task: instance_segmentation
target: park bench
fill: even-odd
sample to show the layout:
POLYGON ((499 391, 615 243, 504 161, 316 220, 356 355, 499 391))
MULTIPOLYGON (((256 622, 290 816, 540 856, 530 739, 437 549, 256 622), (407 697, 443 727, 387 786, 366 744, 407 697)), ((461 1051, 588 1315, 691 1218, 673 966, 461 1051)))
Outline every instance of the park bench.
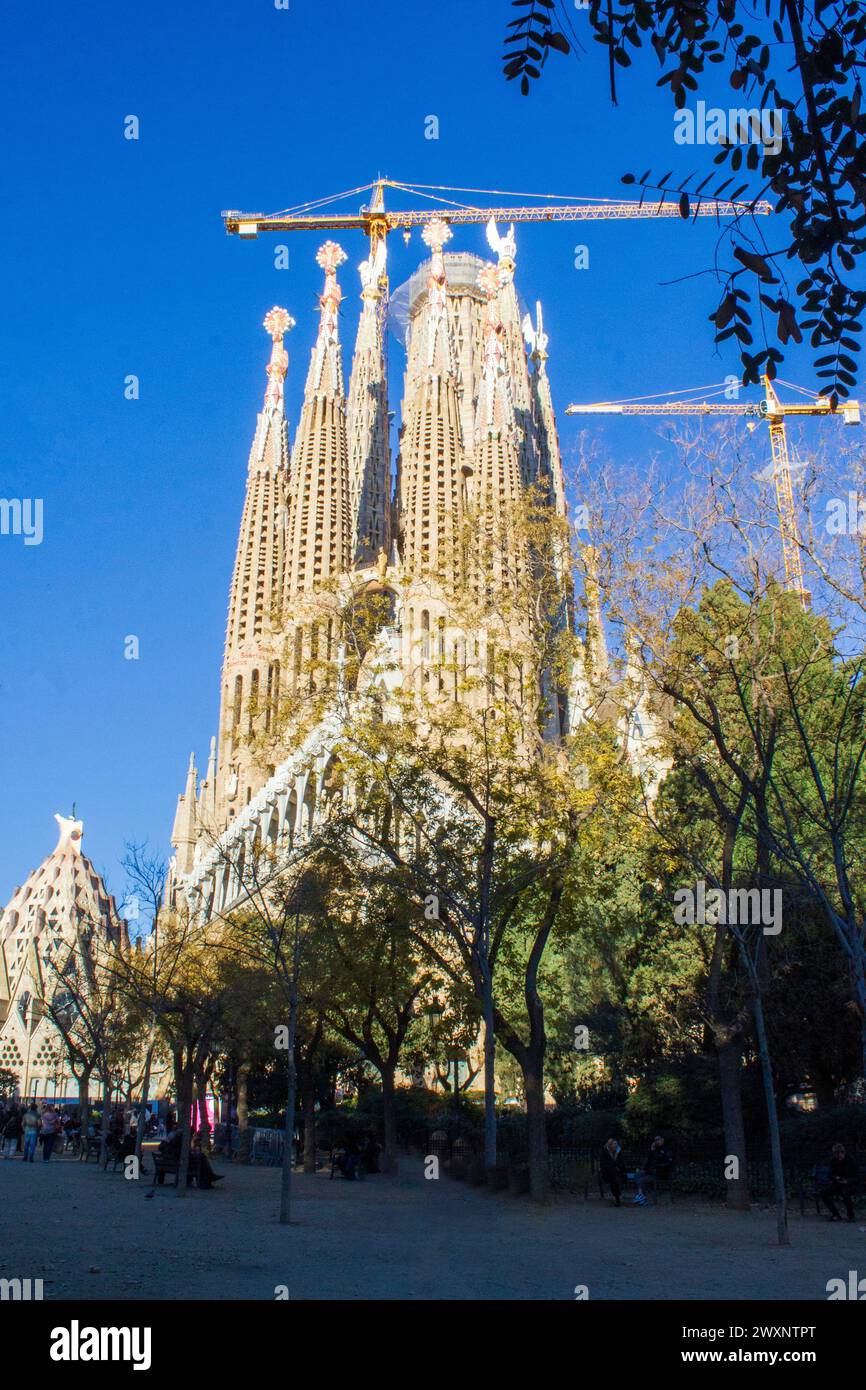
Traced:
MULTIPOLYGON (((105 1161, 103 1165, 103 1171, 107 1171, 108 1165, 112 1163, 112 1172, 116 1171, 119 1164, 122 1164, 125 1158, 135 1154, 136 1141, 134 1134, 128 1134, 119 1142, 114 1136, 110 1137, 107 1149, 105 1161)), ((144 1171, 143 1165, 141 1171, 144 1171)))
MULTIPOLYGON (((672 1163, 664 1177, 654 1173, 644 1173, 641 1184, 646 1196, 650 1196, 654 1205, 658 1205, 658 1197, 660 1192, 667 1191, 672 1203, 674 1195, 673 1181, 674 1163, 672 1163)), ((626 1172, 623 1184, 624 1196, 626 1187, 630 1185, 637 1191, 637 1174, 643 1171, 640 1165, 626 1162, 626 1172)), ((604 1198, 606 1189, 609 1185, 599 1172, 598 1181, 600 1198, 604 1198)))
MULTIPOLYGON (((163 1185, 166 1174, 173 1174, 175 1179, 173 1186, 177 1186, 180 1162, 180 1157, 165 1154, 155 1150, 152 1155, 154 1163, 154 1172, 152 1186, 158 1184, 163 1185)), ((200 1161, 200 1154, 190 1151, 187 1179, 188 1186, 194 1182, 198 1187, 198 1180, 200 1161)))
MULTIPOLYGON (((345 1179, 345 1175, 339 1165, 338 1161, 341 1151, 339 1145, 330 1151, 330 1179, 333 1179, 336 1173, 345 1179)), ((354 1172, 354 1176, 355 1180, 362 1180, 366 1175, 366 1171, 360 1155, 356 1155, 356 1160, 354 1172)))
MULTIPOLYGON (((798 1194, 801 1217, 805 1215, 806 1200, 814 1200, 817 1212, 820 1216, 820 1192, 830 1184, 830 1164, 817 1164, 808 1172, 801 1170, 799 1174, 798 1194)), ((860 1164, 858 1168, 858 1184, 852 1196, 855 1207, 866 1190, 866 1165, 860 1164)), ((836 1199, 840 1204, 842 1199, 836 1199)))

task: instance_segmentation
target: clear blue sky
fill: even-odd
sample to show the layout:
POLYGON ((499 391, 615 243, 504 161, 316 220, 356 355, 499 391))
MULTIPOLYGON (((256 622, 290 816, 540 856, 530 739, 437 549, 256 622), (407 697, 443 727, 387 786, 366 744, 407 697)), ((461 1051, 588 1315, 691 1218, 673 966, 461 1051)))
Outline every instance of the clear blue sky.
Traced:
MULTIPOLYGON (((7 8, 3 22, 2 313, 0 320, 1 496, 44 499, 44 540, 38 547, 0 536, 0 904, 55 844, 54 812, 76 807, 85 822, 85 849, 119 893, 124 842, 145 839, 165 849, 191 748, 203 764, 216 723, 226 604, 249 450, 269 347, 260 322, 272 303, 284 304, 295 317, 287 398, 293 429, 314 329, 318 233, 291 238, 291 269, 275 270, 273 236, 248 244, 225 237, 218 213, 226 207, 272 210, 367 182, 380 171, 405 181, 619 198, 626 170, 691 171, 703 154, 674 145, 670 99, 647 82, 624 82, 620 107, 609 105, 605 57, 594 43, 578 63, 559 59, 527 100, 501 78, 501 33, 515 11, 506 3, 293 0, 287 12, 267 0, 212 0, 206 5, 96 0, 81 6, 42 0, 7 8), (140 377, 140 400, 124 400, 124 377, 140 377), (124 637, 139 637, 140 660, 124 660, 124 637), (140 119, 140 140, 123 139, 124 117, 140 119), (425 140, 425 117, 439 118, 439 140, 425 140)), ((715 230, 673 221, 554 225, 518 228, 518 284, 525 301, 545 303, 556 405, 703 384, 737 371, 736 356, 716 357, 706 319, 714 294, 708 277, 661 285, 712 265, 715 230), (590 269, 574 270, 574 247, 590 247, 590 269)), ((632 459, 657 444, 653 422, 598 424, 609 449, 632 459)), ((345 238, 343 342, 352 347, 363 239, 345 238)), ((411 273, 423 250, 416 234, 408 248, 392 237, 392 284, 411 273)), ((485 252, 481 227, 458 230, 450 249, 485 252)), ((563 447, 572 451, 582 425, 560 414, 563 447)), ((809 385, 808 362, 792 360, 785 374, 809 385)))

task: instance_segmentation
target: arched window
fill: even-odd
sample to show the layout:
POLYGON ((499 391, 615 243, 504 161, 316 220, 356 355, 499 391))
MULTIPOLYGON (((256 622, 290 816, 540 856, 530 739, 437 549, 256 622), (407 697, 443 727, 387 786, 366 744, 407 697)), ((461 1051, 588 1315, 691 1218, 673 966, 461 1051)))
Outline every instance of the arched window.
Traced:
POLYGON ((252 673, 251 677, 250 696, 248 720, 248 733, 252 734, 254 725, 254 721, 257 711, 259 687, 259 672, 257 668, 252 673))
POLYGON ((242 706, 243 688, 243 679, 241 675, 238 675, 235 680, 234 691, 234 700, 232 714, 232 719, 233 741, 236 736, 236 732, 240 722, 242 706))

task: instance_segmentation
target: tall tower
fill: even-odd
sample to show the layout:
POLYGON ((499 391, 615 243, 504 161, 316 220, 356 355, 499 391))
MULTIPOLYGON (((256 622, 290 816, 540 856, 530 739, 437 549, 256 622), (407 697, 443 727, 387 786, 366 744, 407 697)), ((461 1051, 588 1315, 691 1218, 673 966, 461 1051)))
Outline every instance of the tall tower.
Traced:
POLYGON ((330 240, 321 247, 315 259, 325 272, 325 284, 320 300, 320 322, 306 381, 304 401, 292 456, 290 500, 284 578, 284 597, 289 606, 299 596, 310 595, 316 586, 350 569, 352 537, 349 497, 346 405, 338 321, 342 293, 336 278, 337 269, 346 259, 346 253, 330 240))
POLYGON ((500 270, 488 264, 479 274, 478 281, 486 299, 483 333, 484 349, 482 373, 474 427, 475 449, 474 508, 481 533, 473 550, 480 584, 487 575, 499 585, 517 576, 521 568, 520 556, 515 553, 513 513, 522 495, 521 465, 513 397, 513 373, 510 369, 508 333, 501 314, 500 297, 503 282, 500 270))
POLYGON ((442 248, 453 233, 438 217, 425 226, 422 236, 431 251, 426 300, 412 325, 400 466, 400 508, 403 568, 407 579, 454 580, 459 572, 467 459, 464 453, 453 346, 449 321, 446 272, 442 248))
POLYGON ((538 452, 538 480, 546 487, 557 515, 566 517, 567 509, 562 462, 555 416, 546 364, 548 360, 548 337, 544 330, 541 303, 536 302, 536 323, 533 327, 528 313, 523 325, 523 331, 531 346, 531 357, 534 367, 531 382, 538 452))
POLYGON ((279 655, 275 645, 282 565, 282 540, 287 499, 289 450, 283 391, 289 360, 282 341, 295 322, 283 308, 273 307, 263 322, 273 344, 267 370, 268 382, 249 457, 246 493, 231 587, 222 681, 218 752, 218 784, 215 801, 218 816, 232 815, 264 780, 254 767, 247 739, 263 709, 266 713, 276 703, 279 681, 279 655))
MULTIPOLYGON (((229 609, 218 749, 213 748, 202 783, 192 759, 174 823, 177 887, 221 911, 235 889, 215 872, 208 831, 212 825, 236 851, 260 837, 281 845, 313 823, 320 800, 335 710, 332 693, 369 677, 449 701, 484 699, 502 670, 506 691, 524 699, 524 648, 534 621, 519 609, 534 559, 514 517, 529 488, 539 485, 540 502, 564 521, 567 515, 561 459, 547 370, 547 341, 541 322, 520 324, 513 227, 501 236, 492 219, 487 230, 496 265, 467 252, 445 253, 453 231, 435 215, 421 233, 430 255, 390 300, 392 323, 404 325, 407 350, 395 498, 392 506, 383 307, 385 278, 384 216, 361 270, 361 307, 347 401, 338 326, 342 296, 336 273, 347 256, 330 240, 317 253, 325 284, 291 460, 282 397, 287 361, 282 339, 291 322, 284 310, 273 310, 265 323, 274 341, 264 406, 254 440, 229 609), (354 614, 370 615, 376 632, 347 630, 354 614), (346 646, 355 637, 367 645, 358 662, 344 659, 346 646), (496 609, 490 590, 508 587, 513 602, 496 609)), ((606 665, 597 586, 589 582, 590 634, 571 682, 577 705, 572 718, 567 695, 546 680, 547 736, 555 740, 598 705, 598 674, 606 665)), ((565 525, 556 527, 552 623, 573 630, 571 559, 565 525)))
POLYGON ((83 823, 73 817, 55 816, 60 833, 55 849, 15 892, 0 917, 0 1065, 18 1074, 21 1096, 56 1097, 61 1090, 67 1098, 75 1094, 76 1082, 68 1066, 63 1041, 50 1016, 48 1004, 61 1004, 64 995, 63 974, 70 959, 84 952, 89 962, 99 960, 107 949, 129 947, 128 928, 102 878, 82 850, 83 823))
POLYGON ((499 284, 499 309, 502 325, 503 352, 509 377, 514 420, 513 427, 519 454, 521 474, 524 486, 529 487, 536 481, 539 463, 531 387, 515 282, 516 258, 516 242, 513 224, 505 235, 500 236, 492 218, 487 228, 488 243, 497 256, 499 284))
POLYGON ((361 264, 362 303, 351 376, 347 412, 349 448, 349 487, 353 532, 353 561, 361 569, 373 563, 381 550, 390 552, 390 450, 386 370, 383 340, 381 283, 385 267, 385 242, 378 242, 375 255, 361 264))

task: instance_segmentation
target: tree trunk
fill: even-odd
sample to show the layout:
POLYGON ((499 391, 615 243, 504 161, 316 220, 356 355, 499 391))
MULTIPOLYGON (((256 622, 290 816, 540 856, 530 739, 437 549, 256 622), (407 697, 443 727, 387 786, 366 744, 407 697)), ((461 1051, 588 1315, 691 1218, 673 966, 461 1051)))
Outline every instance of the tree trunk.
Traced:
POLYGON ((80 1142, 79 1161, 87 1163, 89 1155, 88 1132, 90 1117, 90 1071, 83 1074, 79 1082, 79 1124, 80 1142))
POLYGON ((103 1092, 99 1160, 101 1166, 105 1165, 107 1158, 107 1141, 109 1129, 111 1094, 111 1077, 103 1074, 101 1083, 103 1092))
POLYGON ((291 1219, 291 1196, 293 1151, 296 1105, 296 1071, 294 1059, 294 1049, 290 1046, 287 1055, 288 1070, 287 1085, 287 1098, 284 1131, 284 1147, 282 1159, 280 1208, 279 1224, 289 1224, 291 1219))
POLYGON ((155 1045, 154 1040, 154 1030, 151 1026, 141 1087, 136 1135, 135 1154, 140 1164, 146 1119, 151 1068, 155 1045))
POLYGON ((316 1123, 315 1100, 315 1080, 311 1064, 304 1068, 302 1083, 302 1103, 304 1119, 304 1149, 303 1172, 308 1173, 316 1173, 316 1123))
POLYGON ((741 1047, 738 1039, 732 1036, 730 1030, 717 1029, 715 1035, 719 1073, 726 1160, 734 1157, 737 1161, 737 1176, 727 1179, 726 1205, 732 1209, 745 1211, 750 1209, 745 1130, 742 1103, 742 1080, 741 1047))
POLYGON ((383 1172, 394 1174, 398 1172, 395 1092, 395 1067, 387 1064, 381 1068, 383 1114, 383 1138, 384 1142, 383 1163, 383 1172))
POLYGON ((497 1161, 497 1129, 495 1079, 495 1041, 494 1008, 492 981, 485 980, 483 1003, 483 1021, 484 1041, 483 1045, 484 1067, 484 1163, 486 1170, 495 1169, 497 1161))
POLYGON ((251 1065, 248 1061, 243 1061, 238 1065, 236 1073, 237 1117, 237 1128, 240 1133, 247 1131, 249 1124, 248 1093, 248 1081, 251 1065))
POLYGON ((752 1005, 756 1028, 770 1135, 773 1178, 777 1215, 778 1242, 782 1247, 790 1244, 787 1217, 787 1200, 783 1167, 777 1105, 760 989, 754 990, 752 1005))
POLYGON ((836 1102, 836 1088, 832 1077, 828 1074, 813 1060, 810 1064, 810 1075, 816 1098, 816 1102, 819 1109, 832 1108, 836 1102))
POLYGON ((182 1071, 177 1084, 178 1094, 179 1122, 182 1127, 182 1140, 176 1195, 185 1198, 187 1194, 187 1181, 191 1143, 191 1116, 193 1096, 193 1074, 191 1066, 187 1066, 182 1071))
POLYGON ((290 1010, 287 1055, 287 1096, 282 1164, 279 1224, 289 1224, 291 1217, 291 1193, 297 1081, 295 1057, 295 1045, 298 1005, 298 993, 300 954, 300 938, 299 913, 295 917, 292 976, 290 986, 290 1010))
MULTIPOLYGON (((487 814, 485 818, 485 832, 481 866, 478 934, 475 945, 476 959, 475 984, 481 1000, 484 1035, 484 1164, 487 1170, 495 1169, 497 1156, 497 1132, 495 1102, 495 1008, 490 950, 490 927, 491 895, 496 837, 496 819, 487 814)), ((455 1100, 459 1089, 459 1069, 455 1064, 455 1100)))
POLYGON ((232 1162, 232 1108, 234 1093, 235 1067, 234 1062, 230 1061, 227 1070, 227 1098, 225 1132, 225 1142, 227 1161, 232 1162))
POLYGON ((207 1098, 208 1078, 205 1069, 201 1068, 196 1073, 196 1089, 198 1120, 197 1126, 201 1141, 202 1152, 210 1152, 210 1125, 207 1110, 207 1098))
POLYGON ((534 1201, 545 1202, 549 1194, 549 1179, 543 1073, 540 1061, 534 1057, 528 1057, 522 1064, 526 1101, 530 1196, 534 1201))

